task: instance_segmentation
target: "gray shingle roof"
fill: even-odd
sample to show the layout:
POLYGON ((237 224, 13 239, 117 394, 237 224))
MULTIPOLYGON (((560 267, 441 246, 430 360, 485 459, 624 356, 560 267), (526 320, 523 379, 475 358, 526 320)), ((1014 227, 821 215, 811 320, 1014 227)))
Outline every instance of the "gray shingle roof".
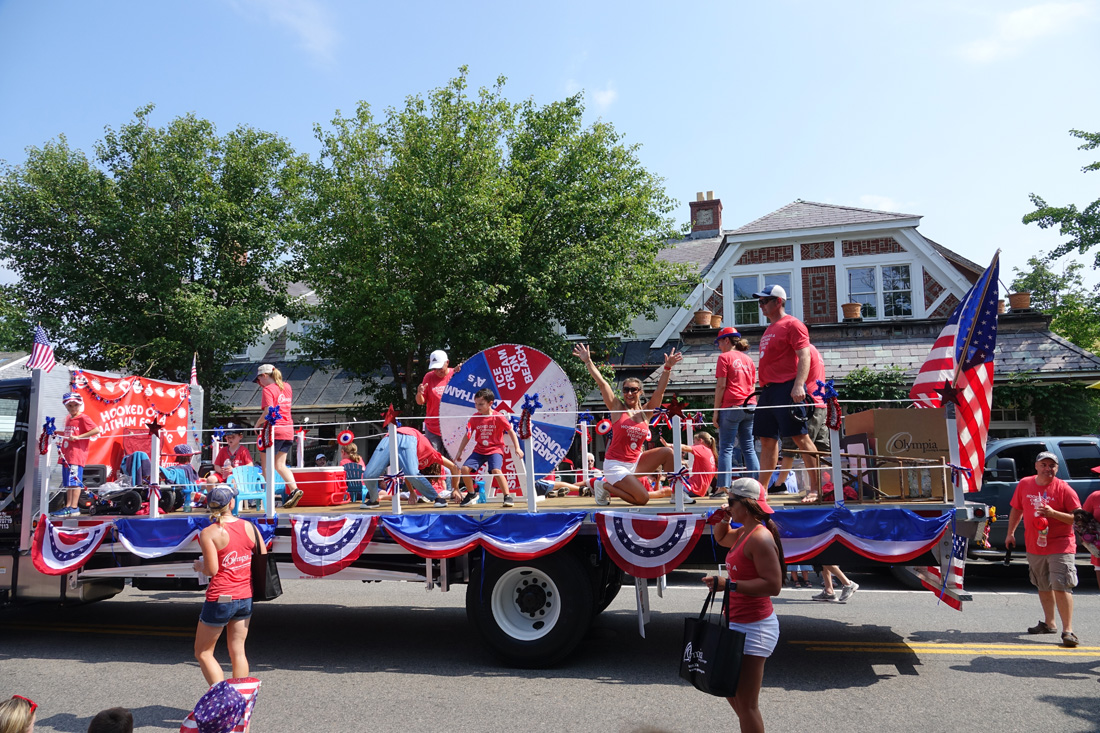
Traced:
MULTIPOLYGON (((293 407, 295 411, 314 409, 330 409, 355 405, 361 400, 358 394, 363 382, 344 370, 325 371, 325 367, 332 368, 329 362, 308 363, 283 361, 274 363, 291 386, 294 394, 293 407)), ((260 387, 251 380, 255 378, 255 365, 247 364, 248 371, 235 382, 223 396, 225 400, 236 408, 258 410, 260 405, 260 387)), ((383 383, 392 382, 392 377, 384 376, 383 383)), ((239 365, 228 369, 240 369, 239 365)))
MULTIPOLYGON (((1012 373, 1033 372, 1036 377, 1058 380, 1094 380, 1100 377, 1100 357, 1072 344, 1049 331, 1000 329, 995 354, 995 380, 1000 381, 1012 373)), ((893 365, 901 366, 911 378, 916 376, 932 345, 928 338, 899 337, 890 339, 855 339, 815 342, 825 364, 827 378, 842 382, 850 372, 861 366, 880 368, 893 365)), ((675 391, 677 387, 694 390, 712 391, 715 382, 714 371, 719 350, 711 344, 692 344, 684 347, 685 359, 674 369, 670 390, 675 391)), ((645 379, 647 387, 655 383, 660 373, 655 371, 645 379)), ((755 342, 749 353, 758 361, 758 353, 755 342)))
POLYGON ((729 235, 737 235, 866 223, 886 222, 909 219, 920 218, 919 215, 880 211, 797 200, 789 204, 741 227, 728 232, 729 235))
POLYGON ((683 240, 673 243, 667 248, 660 251, 657 259, 673 263, 688 264, 695 267, 697 273, 705 272, 713 262, 723 240, 722 235, 704 238, 683 240))
POLYGON ((20 360, 28 356, 28 352, 18 351, 20 352, 0 352, 0 370, 11 367, 20 360))

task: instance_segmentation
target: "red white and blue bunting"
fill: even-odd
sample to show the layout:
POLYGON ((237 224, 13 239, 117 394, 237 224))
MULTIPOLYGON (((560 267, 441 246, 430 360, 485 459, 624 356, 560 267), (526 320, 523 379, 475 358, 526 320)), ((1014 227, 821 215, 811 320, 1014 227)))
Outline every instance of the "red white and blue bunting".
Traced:
POLYGON ((619 568, 637 578, 658 578, 674 570, 686 560, 701 536, 705 522, 705 516, 694 514, 682 514, 646 516, 631 513, 601 512, 596 514, 595 518, 601 541, 608 554, 619 568))
POLYGON ((922 517, 907 509, 895 508, 865 509, 855 512, 845 508, 834 508, 826 510, 808 508, 776 512, 773 516, 779 528, 787 563, 800 563, 813 558, 833 543, 839 543, 862 556, 876 561, 902 564, 927 552, 939 541, 949 526, 952 514, 948 513, 937 517, 922 517))
POLYGON ((385 516, 381 518, 383 527, 398 544, 418 556, 434 559, 451 558, 468 552, 480 546, 495 556, 512 560, 530 560, 552 552, 567 544, 578 531, 588 512, 563 512, 544 514, 495 514, 484 518, 453 514, 444 515, 436 514, 385 516))
POLYGON ((292 557, 295 565, 301 572, 317 577, 332 575, 348 567, 358 559, 373 537, 379 518, 375 516, 318 517, 310 516, 291 516, 291 533, 292 557))
POLYGON ((104 522, 75 528, 56 526, 45 516, 40 516, 32 545, 32 562, 38 571, 47 575, 61 575, 75 571, 85 564, 97 550, 111 529, 110 523, 104 522))

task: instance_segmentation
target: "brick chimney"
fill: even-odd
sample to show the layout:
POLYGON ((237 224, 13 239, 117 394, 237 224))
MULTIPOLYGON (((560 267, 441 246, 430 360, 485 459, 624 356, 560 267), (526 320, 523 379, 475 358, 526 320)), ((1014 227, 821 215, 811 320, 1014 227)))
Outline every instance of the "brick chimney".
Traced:
POLYGON ((715 199, 713 191, 707 191, 705 198, 703 192, 697 192, 695 201, 689 203, 692 228, 691 229, 692 235, 703 236, 721 231, 721 221, 722 205, 720 199, 715 199))

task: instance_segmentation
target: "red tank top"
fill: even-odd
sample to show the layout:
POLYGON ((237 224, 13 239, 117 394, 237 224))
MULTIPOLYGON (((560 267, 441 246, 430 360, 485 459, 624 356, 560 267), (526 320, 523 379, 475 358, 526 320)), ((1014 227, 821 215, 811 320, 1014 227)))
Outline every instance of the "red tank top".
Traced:
MULTIPOLYGON (((734 591, 730 596, 728 614, 730 621, 740 623, 751 623, 763 620, 773 614, 773 606, 770 596, 749 596, 734 591)), ((744 554, 744 546, 748 540, 747 536, 731 548, 726 557, 726 564, 730 579, 736 582, 761 578, 754 565, 744 554)), ((764 527, 758 526, 757 530, 769 531, 764 527)))
POLYGON ((224 548, 218 550, 218 572, 211 579, 206 592, 206 601, 217 601, 219 596, 228 595, 234 600, 252 598, 251 579, 251 564, 252 552, 255 542, 250 523, 244 519, 225 523, 223 527, 229 536, 229 541, 224 548))
POLYGON ((605 460, 612 460, 631 464, 637 461, 644 449, 644 442, 650 438, 649 424, 644 418, 644 412, 640 411, 634 415, 642 418, 640 422, 626 412, 620 413, 620 417, 613 422, 612 437, 610 445, 605 455, 605 460))

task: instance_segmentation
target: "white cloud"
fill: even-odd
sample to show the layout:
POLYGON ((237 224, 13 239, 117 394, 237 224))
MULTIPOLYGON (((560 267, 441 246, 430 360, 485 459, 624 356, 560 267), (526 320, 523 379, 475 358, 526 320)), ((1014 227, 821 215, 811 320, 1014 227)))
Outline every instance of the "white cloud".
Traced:
POLYGON ((1029 44, 1039 39, 1058 35, 1072 29, 1080 21, 1091 16, 1094 8, 1094 3, 1085 1, 1076 2, 1046 3, 997 14, 993 31, 989 36, 966 44, 959 49, 963 57, 978 63, 987 63, 1016 54, 1029 44))
POLYGON ((872 194, 864 194, 859 197, 858 207, 880 211, 884 211, 898 213, 906 213, 905 208, 911 206, 910 204, 903 204, 890 197, 872 194))
POLYGON ((335 59, 334 53, 340 39, 334 23, 326 9, 316 0, 230 0, 231 4, 240 12, 247 16, 263 15, 272 23, 283 27, 296 35, 302 48, 317 61, 324 64, 332 64, 335 59))
POLYGON ((590 94, 593 102, 596 107, 601 110, 605 110, 616 101, 618 94, 610 80, 604 89, 593 89, 590 94))

